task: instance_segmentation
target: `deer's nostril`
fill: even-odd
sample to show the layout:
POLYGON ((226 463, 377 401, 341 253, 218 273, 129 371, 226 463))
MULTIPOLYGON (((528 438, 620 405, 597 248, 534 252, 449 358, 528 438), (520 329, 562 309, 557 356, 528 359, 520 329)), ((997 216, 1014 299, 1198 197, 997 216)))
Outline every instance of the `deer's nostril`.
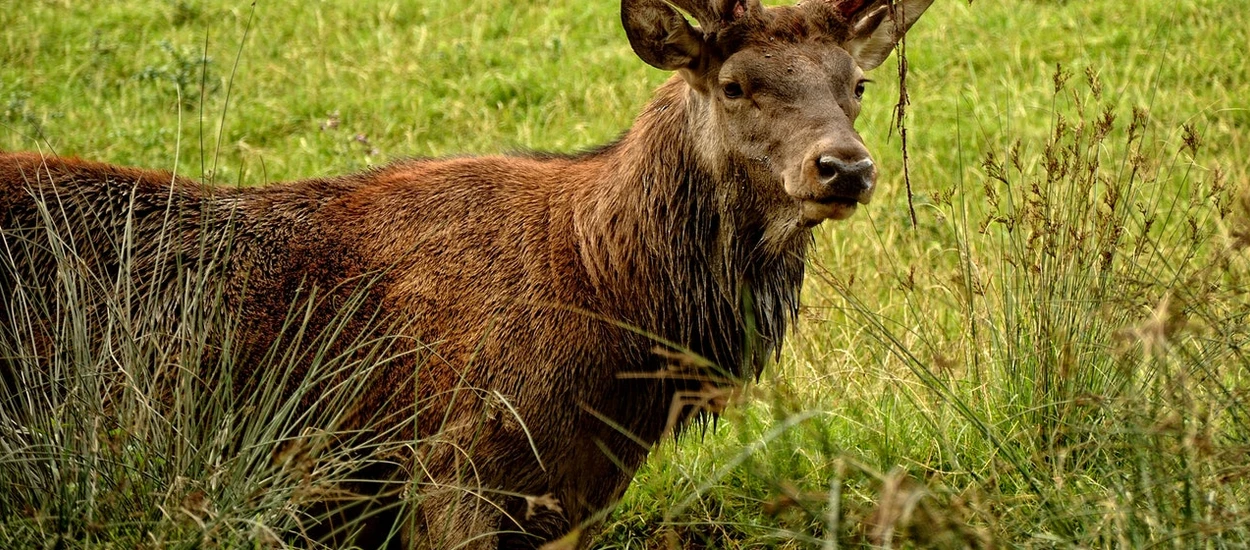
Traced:
POLYGON ((865 155, 853 161, 845 160, 846 155, 831 152, 818 155, 814 160, 816 167, 815 181, 810 182, 812 197, 819 202, 830 200, 842 200, 858 202, 866 204, 871 199, 875 177, 875 168, 872 159, 865 155))
POLYGON ((817 164, 819 175, 822 179, 830 179, 838 175, 841 170, 843 163, 833 156, 829 155, 822 155, 817 160, 817 164))

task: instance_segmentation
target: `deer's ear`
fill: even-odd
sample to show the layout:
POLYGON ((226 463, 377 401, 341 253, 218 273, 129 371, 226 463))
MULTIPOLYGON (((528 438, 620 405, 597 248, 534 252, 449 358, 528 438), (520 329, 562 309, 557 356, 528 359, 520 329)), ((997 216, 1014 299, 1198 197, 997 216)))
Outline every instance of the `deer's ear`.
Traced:
POLYGON ((699 61, 704 42, 703 34, 691 26, 682 14, 662 0, 623 0, 621 6, 622 22, 632 48, 643 61, 657 68, 669 71, 690 68, 699 61))
POLYGON ((893 14, 888 1, 871 2, 851 15, 851 38, 844 44, 844 48, 849 52, 863 70, 870 70, 880 65, 887 57, 897 43, 933 2, 933 0, 895 0, 893 14))

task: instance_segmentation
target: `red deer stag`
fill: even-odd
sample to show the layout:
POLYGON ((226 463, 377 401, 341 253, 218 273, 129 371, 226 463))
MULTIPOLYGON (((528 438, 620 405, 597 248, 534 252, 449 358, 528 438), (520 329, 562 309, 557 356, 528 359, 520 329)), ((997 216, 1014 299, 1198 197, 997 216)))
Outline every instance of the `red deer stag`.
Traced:
MULTIPOLYGON (((222 280, 225 301, 244 315, 232 334, 241 358, 265 349, 278 337, 292 304, 316 287, 333 293, 366 278, 369 320, 355 319, 340 330, 373 330, 383 318, 388 331, 429 345, 429 354, 396 359, 369 382, 360 410, 410 411, 391 434, 416 442, 407 466, 366 473, 379 481, 424 472, 423 495, 402 517, 399 527, 367 525, 355 541, 368 546, 390 541, 417 547, 532 548, 576 530, 587 534, 621 496, 652 445, 699 413, 690 406, 670 415, 677 397, 751 378, 774 356, 795 317, 812 228, 827 219, 845 219, 873 197, 877 170, 855 128, 867 71, 879 65, 933 0, 807 0, 796 6, 765 8, 756 0, 622 0, 621 17, 631 47, 644 62, 674 72, 619 141, 585 154, 407 159, 365 173, 252 188, 216 188, 161 172, 27 153, 0 154, 0 206, 5 256, 0 322, 15 316, 15 286, 34 293, 58 275, 47 246, 48 224, 75 238, 62 243, 105 281, 125 270, 145 291, 162 292, 179 270, 222 280), (674 355, 705 357, 711 371, 675 373, 674 355), (221 238, 233 243, 223 257, 203 260, 203 241, 221 238), (182 238, 173 244, 153 237, 173 224, 182 238), (528 509, 525 494, 552 505, 528 509), (510 414, 488 412, 505 405, 510 414)), ((324 302, 312 322, 325 324, 334 315, 334 299, 324 302)), ((396 494, 376 494, 365 506, 381 506, 396 494)))

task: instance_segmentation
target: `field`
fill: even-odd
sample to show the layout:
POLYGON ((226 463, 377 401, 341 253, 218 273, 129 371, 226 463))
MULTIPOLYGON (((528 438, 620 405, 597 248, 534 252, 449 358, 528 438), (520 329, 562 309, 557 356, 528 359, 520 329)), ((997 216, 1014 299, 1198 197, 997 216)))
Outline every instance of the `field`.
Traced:
MULTIPOLYGON (((802 321, 777 362, 713 425, 659 445, 594 543, 602 548, 886 547, 1242 547, 1250 545, 1250 261, 1250 55, 1250 1, 1119 2, 940 0, 906 40, 906 150, 895 125, 901 74, 893 57, 874 73, 858 126, 881 169, 881 193, 849 221, 820 225, 803 295, 802 321)), ((280 3, 164 0, 109 2, 42 1, 0 3, 0 150, 34 150, 168 170, 228 186, 346 173, 401 157, 536 150, 571 152, 609 141, 622 132, 667 75, 643 64, 629 49, 614 2, 390 1, 280 3)), ((139 441, 104 477, 93 473, 93 455, 102 445, 80 412, 54 421, 71 438, 64 453, 41 453, 0 441, 0 548, 65 541, 67 547, 262 546, 278 542, 267 527, 280 503, 255 501, 247 467, 191 449, 194 459, 165 453, 177 443, 139 441), (28 480, 74 464, 76 480, 40 502, 28 480)))

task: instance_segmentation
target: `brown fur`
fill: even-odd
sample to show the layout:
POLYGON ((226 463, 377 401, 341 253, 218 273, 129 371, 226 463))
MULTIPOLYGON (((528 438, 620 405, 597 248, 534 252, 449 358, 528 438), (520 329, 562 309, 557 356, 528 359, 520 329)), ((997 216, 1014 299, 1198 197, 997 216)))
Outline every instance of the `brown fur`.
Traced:
MULTIPOLYGON (((417 467, 433 474, 432 482, 461 487, 444 491, 432 485, 406 538, 418 546, 450 546, 496 530, 525 530, 529 535, 476 538, 475 547, 536 545, 597 521, 597 514, 618 500, 655 441, 687 422, 694 410, 681 409, 676 427, 669 425, 675 395, 706 387, 742 383, 776 354, 797 309, 811 227, 826 216, 807 190, 792 191, 788 173, 811 179, 812 146, 863 148, 850 125, 859 106, 848 104, 855 65, 840 46, 849 36, 847 18, 823 3, 765 11, 753 2, 715 36, 690 35, 699 57, 663 86, 622 140, 593 153, 569 157, 479 157, 409 160, 355 175, 242 189, 212 188, 165 173, 27 153, 0 154, 0 207, 4 247, 17 264, 0 275, 6 289, 20 281, 29 292, 52 292, 55 262, 47 252, 47 224, 70 236, 85 269, 111 281, 129 254, 144 292, 175 294, 180 276, 221 281, 229 305, 247 318, 239 330, 244 355, 263 350, 277 338, 291 304, 316 287, 325 291, 317 323, 326 324, 353 289, 367 285, 368 306, 354 317, 348 331, 369 331, 378 312, 390 330, 432 347, 429 355, 397 362, 378 375, 360 409, 392 411, 391 424, 418 413, 416 434, 400 423, 396 437, 421 441, 406 473, 372 473, 380 477, 411 475, 417 467), (800 104, 760 123, 740 120, 753 114, 721 106, 716 78, 721 69, 738 71, 749 85, 800 104), (557 498, 561 512, 546 508, 527 518, 526 500, 494 492, 557 498), (676 372, 674 354, 705 357, 714 367, 676 372), (457 477, 460 449, 470 449, 474 476, 457 477), (490 413, 494 400, 505 399, 530 433, 510 415, 490 413), (742 140, 766 141, 778 148, 753 152, 742 140), (141 238, 127 246, 123 234, 130 223, 141 238), (732 57, 751 48, 753 57, 732 57)), ((684 49, 650 56, 664 62, 687 59, 684 49)), ((8 290, 0 299, 3 321, 14 295, 8 290)), ((727 18, 745 8, 731 1, 727 18)))

